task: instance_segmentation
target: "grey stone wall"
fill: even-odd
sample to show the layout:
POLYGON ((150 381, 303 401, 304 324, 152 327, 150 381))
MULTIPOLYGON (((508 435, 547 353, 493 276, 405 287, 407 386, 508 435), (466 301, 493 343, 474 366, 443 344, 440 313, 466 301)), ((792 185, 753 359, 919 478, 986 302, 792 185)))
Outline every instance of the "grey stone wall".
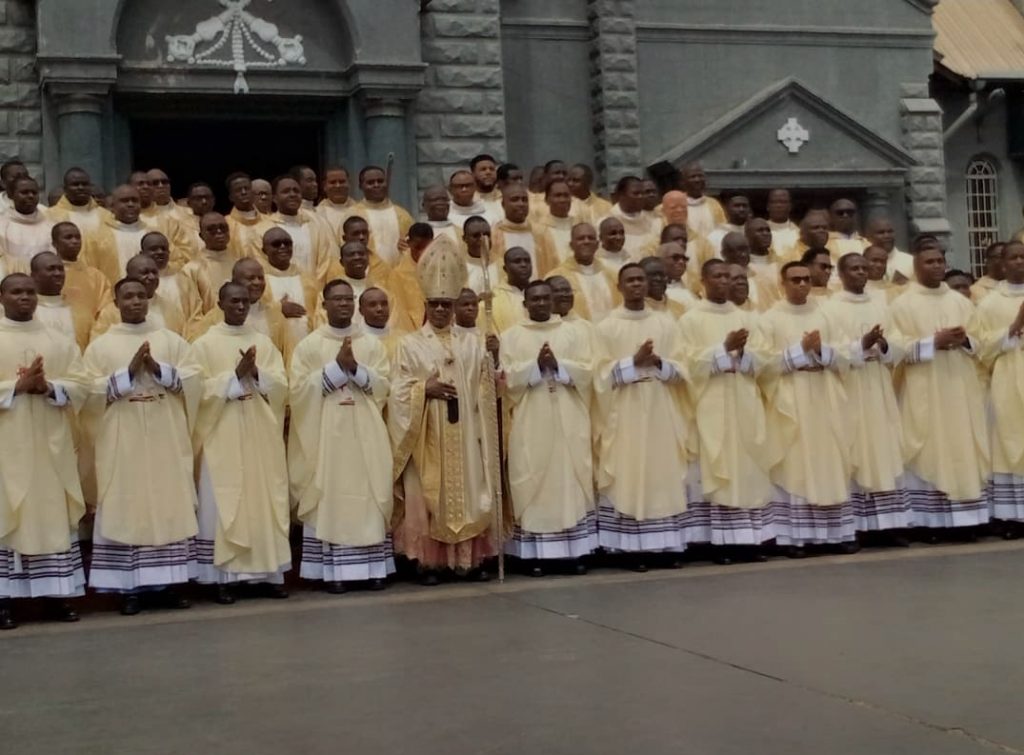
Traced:
POLYGON ((640 109, 637 57, 636 16, 635 0, 588 0, 588 18, 591 29, 591 89, 595 146, 595 166, 599 183, 609 188, 624 175, 638 172, 641 168, 640 109))
POLYGON ((919 233, 930 233, 938 235, 948 242, 950 231, 946 202, 946 184, 942 110, 936 101, 931 98, 927 84, 906 84, 902 86, 901 115, 901 124, 904 146, 919 164, 909 169, 906 189, 907 211, 912 230, 919 233))
POLYGON ((445 182, 454 168, 465 167, 474 155, 487 151, 502 161, 506 156, 505 106, 504 101, 499 0, 433 0, 421 14, 422 56, 428 66, 425 86, 417 98, 415 122, 418 165, 418 183, 421 189, 433 183, 445 182))
POLYGON ((36 51, 36 26, 34 2, 30 0, 4 0, 0 5, 0 161, 19 159, 26 163, 30 174, 41 179, 42 147, 42 131, 41 104, 35 55, 36 51))

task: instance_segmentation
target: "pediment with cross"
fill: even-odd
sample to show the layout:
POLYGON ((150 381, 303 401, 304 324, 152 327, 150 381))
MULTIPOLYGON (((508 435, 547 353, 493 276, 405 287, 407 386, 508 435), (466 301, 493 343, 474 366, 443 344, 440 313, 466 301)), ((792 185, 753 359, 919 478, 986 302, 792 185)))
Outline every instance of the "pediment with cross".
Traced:
MULTIPOLYGON (((715 174, 733 174, 739 177, 754 176, 795 175, 805 177, 811 182, 814 176, 834 175, 838 180, 861 174, 866 182, 901 183, 904 172, 917 161, 905 150, 792 77, 774 84, 721 115, 706 127, 649 163, 669 163, 678 167, 691 160, 700 160, 707 172, 715 174)), ((756 185, 749 182, 729 185, 756 185)))

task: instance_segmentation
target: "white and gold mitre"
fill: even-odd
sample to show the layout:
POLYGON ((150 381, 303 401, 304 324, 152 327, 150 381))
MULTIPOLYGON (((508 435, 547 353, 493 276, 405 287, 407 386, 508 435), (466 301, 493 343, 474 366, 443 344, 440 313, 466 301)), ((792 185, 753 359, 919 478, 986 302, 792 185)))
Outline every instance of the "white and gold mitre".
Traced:
POLYGON ((467 281, 467 268, 459 244, 449 234, 442 234, 435 238, 424 252, 417 264, 417 273, 421 289, 426 300, 447 299, 454 300, 458 298, 467 281))

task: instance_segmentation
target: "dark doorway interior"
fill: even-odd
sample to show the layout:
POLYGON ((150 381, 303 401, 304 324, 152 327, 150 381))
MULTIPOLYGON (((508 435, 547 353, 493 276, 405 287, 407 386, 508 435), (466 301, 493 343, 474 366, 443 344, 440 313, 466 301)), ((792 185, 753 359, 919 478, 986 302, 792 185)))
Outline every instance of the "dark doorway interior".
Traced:
POLYGON ((324 121, 299 121, 260 119, 197 119, 181 120, 138 118, 131 121, 133 167, 140 169, 162 168, 172 180, 172 195, 176 198, 184 196, 189 185, 200 180, 210 184, 217 199, 217 207, 222 211, 230 210, 223 181, 231 172, 244 171, 255 177, 271 180, 296 164, 307 164, 316 167, 321 163, 324 121))

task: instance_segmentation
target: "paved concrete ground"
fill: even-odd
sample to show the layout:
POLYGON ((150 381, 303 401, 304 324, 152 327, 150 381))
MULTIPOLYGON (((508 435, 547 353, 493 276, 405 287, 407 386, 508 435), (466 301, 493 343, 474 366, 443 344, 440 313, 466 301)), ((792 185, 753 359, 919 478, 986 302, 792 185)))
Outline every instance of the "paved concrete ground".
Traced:
POLYGON ((77 625, 28 625, 0 639, 0 751, 6 755, 272 753, 503 755, 847 755, 1024 753, 1024 545, 991 543, 969 546, 868 553, 860 556, 732 567, 698 567, 640 575, 607 571, 580 578, 511 581, 503 586, 402 587, 385 593, 332 597, 307 592, 284 602, 257 601, 127 618, 106 614, 90 616, 77 625))

